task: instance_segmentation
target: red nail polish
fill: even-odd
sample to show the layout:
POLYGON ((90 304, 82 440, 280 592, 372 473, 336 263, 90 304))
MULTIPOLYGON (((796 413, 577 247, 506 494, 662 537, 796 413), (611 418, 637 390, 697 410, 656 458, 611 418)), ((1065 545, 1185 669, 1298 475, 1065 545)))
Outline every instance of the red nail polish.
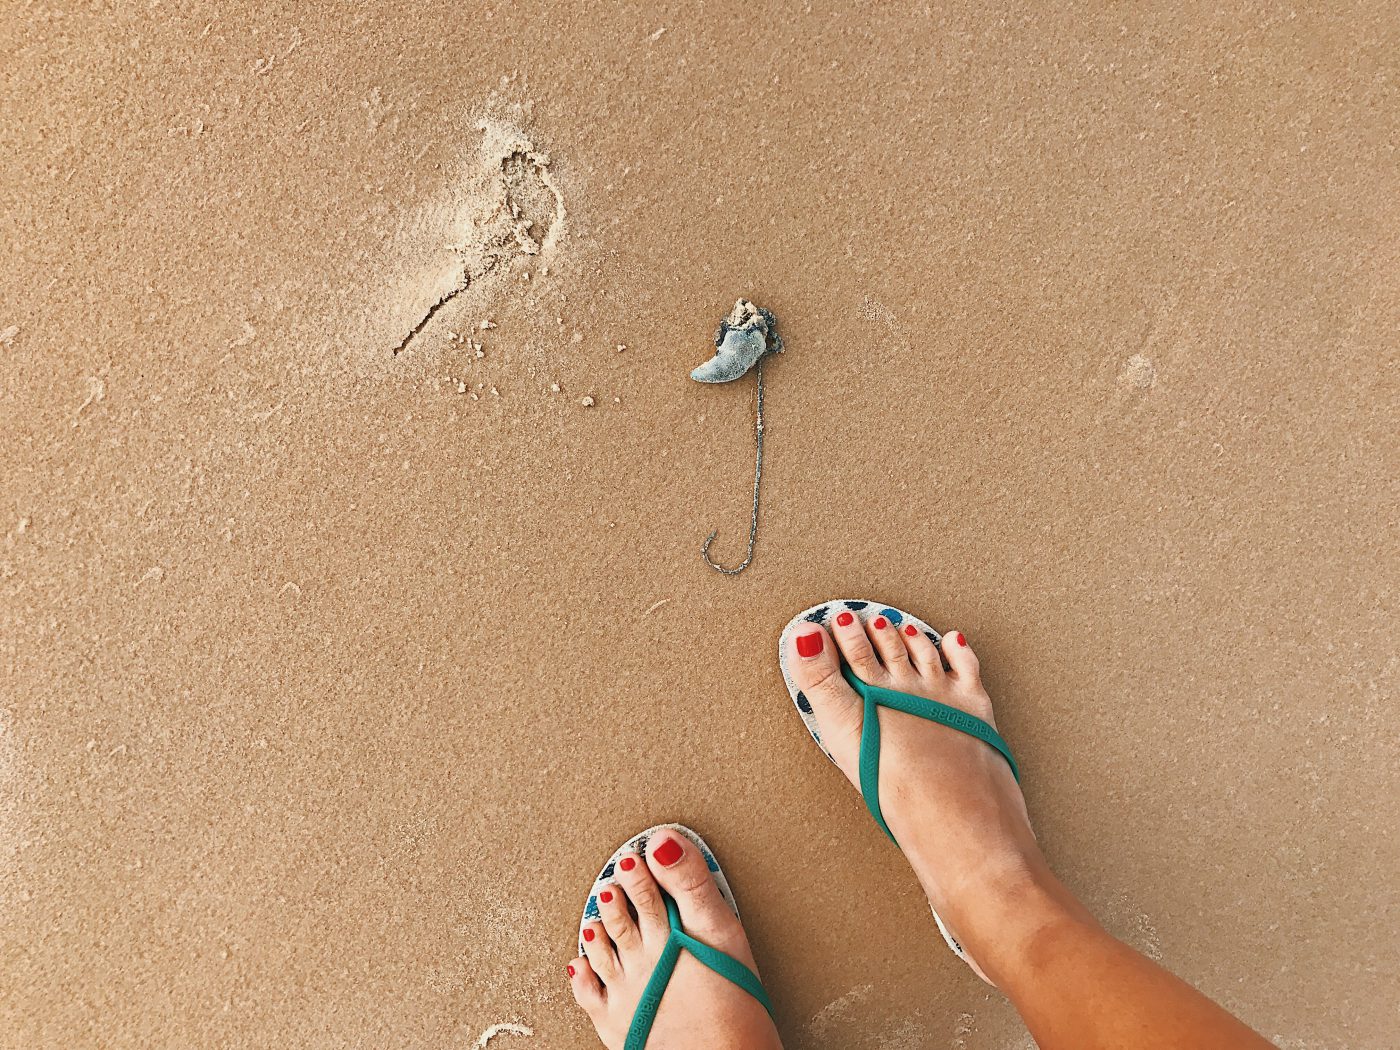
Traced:
POLYGON ((624 871, 631 871, 636 865, 636 858, 628 856, 621 859, 618 866, 624 871))
POLYGON ((876 618, 873 622, 873 627, 878 630, 886 628, 888 621, 882 616, 876 618))
POLYGON ((850 612, 843 612, 835 619, 838 625, 843 627, 848 626, 853 622, 854 618, 850 612))
POLYGON ((956 636, 956 641, 959 646, 964 647, 968 644, 963 634, 960 631, 956 636))
POLYGON ((674 839, 667 839, 652 854, 661 865, 669 867, 675 864, 683 854, 683 847, 674 839))
POLYGON ((820 631, 796 638, 796 646, 799 656, 806 658, 815 657, 822 652, 824 645, 824 638, 820 631))
POLYGON ((595 938, 596 935, 594 930, 590 928, 584 928, 582 935, 584 942, 592 942, 595 938))
POLYGON ((566 973, 567 977, 571 978, 575 976, 575 969, 573 965, 566 965, 566 973))
POLYGON ((918 634, 917 628, 911 624, 905 626, 904 631, 907 636, 914 637, 918 634))
POLYGON ((599 902, 606 904, 611 902, 613 898, 611 891, 605 890, 599 894, 599 902))

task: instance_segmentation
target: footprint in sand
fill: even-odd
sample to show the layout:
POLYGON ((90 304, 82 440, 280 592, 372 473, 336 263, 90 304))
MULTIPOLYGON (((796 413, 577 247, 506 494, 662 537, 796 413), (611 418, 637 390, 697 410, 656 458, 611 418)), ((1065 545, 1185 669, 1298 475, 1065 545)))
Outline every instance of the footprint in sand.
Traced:
POLYGON ((519 129, 499 121, 485 120, 478 125, 484 138, 478 156, 479 168, 463 194, 460 212, 463 229, 461 243, 450 245, 455 261, 450 286, 422 310, 420 317, 392 350, 395 357, 406 349, 444 306, 471 290, 481 291, 493 276, 504 272, 512 261, 521 256, 548 256, 563 237, 566 215, 563 198, 551 174, 549 155, 537 149, 519 129))

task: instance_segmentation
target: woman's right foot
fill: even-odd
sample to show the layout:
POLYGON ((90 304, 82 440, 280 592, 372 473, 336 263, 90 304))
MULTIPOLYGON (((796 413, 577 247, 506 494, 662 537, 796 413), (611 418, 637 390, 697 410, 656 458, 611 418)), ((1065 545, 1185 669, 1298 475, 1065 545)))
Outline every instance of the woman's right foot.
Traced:
MULTIPOLYGON (((910 861, 934 909, 967 951, 979 975, 991 979, 975 958, 998 932, 985 927, 998 921, 997 894, 1021 895, 1028 884, 1056 886, 1036 844, 1021 791, 1006 761, 996 750, 972 736, 904 712, 881 708, 880 808, 891 831, 910 861)), ((804 625, 789 635, 787 661, 795 683, 811 704, 823 742, 840 769, 859 791, 859 757, 864 704, 840 673, 842 656, 862 681, 948 704, 995 725, 991 702, 981 682, 977 656, 959 631, 943 635, 941 661, 939 648, 921 631, 877 616, 867 624, 847 611, 832 618, 830 633, 818 624, 804 625)))
MULTIPOLYGON (((1014 1003, 1040 1047, 1081 1050, 1126 1046, 1198 1050, 1271 1046, 1258 1035, 1186 984, 1106 933, 1054 877, 1035 843, 1020 790, 1003 756, 982 741, 954 729, 894 710, 881 709, 880 805, 886 821, 917 874, 934 909, 961 944, 977 972, 1003 990, 1014 1003)), ((840 674, 840 655, 864 681, 945 703, 994 724, 991 703, 981 683, 977 656, 958 631, 942 636, 946 670, 929 638, 878 618, 867 627, 844 611, 831 621, 831 634, 818 625, 803 624, 786 639, 785 667, 812 706, 825 747, 857 787, 863 704, 840 674)))

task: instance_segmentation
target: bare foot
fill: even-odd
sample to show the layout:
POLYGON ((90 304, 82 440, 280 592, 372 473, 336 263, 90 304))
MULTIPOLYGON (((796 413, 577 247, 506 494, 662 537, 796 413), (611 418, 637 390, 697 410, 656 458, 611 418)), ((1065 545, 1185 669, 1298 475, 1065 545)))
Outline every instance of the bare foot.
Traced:
MULTIPOLYGON (((933 908, 965 948, 978 974, 992 981, 978 961, 1001 919, 995 909, 1008 907, 1024 885, 1050 875, 1033 836, 1021 791, 1006 760, 988 744, 945 726, 898 711, 881 709, 880 805, 887 824, 909 860, 933 908)), ((844 610, 830 620, 831 633, 814 622, 792 632, 787 641, 786 666, 811 706, 824 744, 840 769, 859 791, 859 755, 864 705, 840 673, 841 656, 862 681, 948 704, 995 726, 992 704, 980 680, 978 657, 960 631, 943 634, 941 651, 950 669, 945 670, 934 642, 911 624, 900 626, 879 615, 865 624, 860 617, 844 610)))
MULTIPOLYGON (((585 954, 566 967, 572 991, 608 1050, 622 1050, 645 986, 655 968, 670 931, 663 891, 676 901, 685 932, 757 971, 744 929, 724 899, 695 843, 672 831, 663 831, 646 843, 646 858, 625 852, 615 865, 616 882, 604 887, 597 897, 602 921, 584 925, 585 954)), ((683 951, 661 1001, 646 1050, 780 1050, 782 1044, 767 1012, 757 1000, 683 951)))

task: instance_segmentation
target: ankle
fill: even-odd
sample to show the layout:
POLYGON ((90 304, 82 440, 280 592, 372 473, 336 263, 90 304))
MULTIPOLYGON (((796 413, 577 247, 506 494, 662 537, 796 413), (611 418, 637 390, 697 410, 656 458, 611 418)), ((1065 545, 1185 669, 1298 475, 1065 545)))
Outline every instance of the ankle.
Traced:
POLYGON ((1068 926, 1098 926, 1095 919, 1049 869, 1043 858, 1038 855, 990 864, 969 878, 965 887, 943 914, 967 949, 995 984, 1003 987, 1006 978, 1038 959, 1041 946, 1068 926))
POLYGON ((995 904, 1004 897, 1023 895, 1029 885, 1053 879, 1027 822, 999 806, 992 811, 976 814, 971 818, 977 833, 955 830, 950 836, 944 828, 926 822, 913 829, 896 828, 899 843, 935 909, 954 921, 968 910, 985 911, 981 906, 995 904))

